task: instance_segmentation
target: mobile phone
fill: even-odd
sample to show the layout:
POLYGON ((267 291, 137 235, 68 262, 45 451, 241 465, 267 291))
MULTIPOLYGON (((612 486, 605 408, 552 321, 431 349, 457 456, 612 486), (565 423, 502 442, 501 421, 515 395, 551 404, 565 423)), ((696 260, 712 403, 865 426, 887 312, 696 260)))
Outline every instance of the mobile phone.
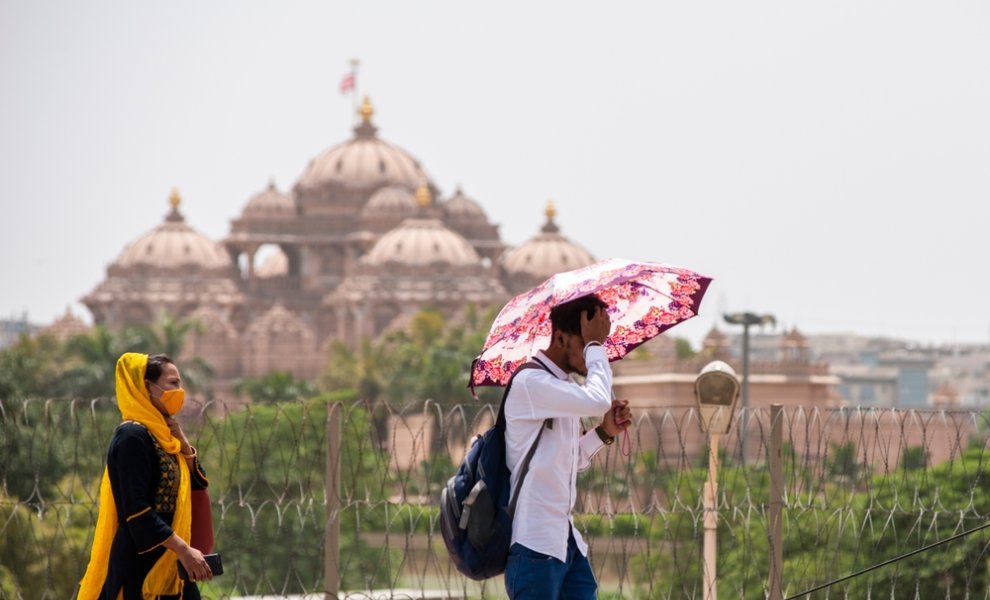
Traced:
MULTIPOLYGON (((214 577, 223 574, 223 567, 220 553, 205 554, 204 557, 214 577)), ((178 565, 178 571, 180 579, 184 581, 188 580, 188 574, 181 562, 182 561, 177 561, 178 565)))

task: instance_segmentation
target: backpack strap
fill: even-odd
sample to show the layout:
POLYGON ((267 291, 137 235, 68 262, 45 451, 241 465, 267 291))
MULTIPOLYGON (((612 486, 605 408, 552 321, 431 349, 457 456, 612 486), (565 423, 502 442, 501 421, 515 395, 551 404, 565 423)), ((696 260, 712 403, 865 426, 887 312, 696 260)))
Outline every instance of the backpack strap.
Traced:
POLYGON ((499 411, 496 420, 496 426, 500 431, 504 433, 506 426, 506 420, 504 414, 505 404, 512 384, 516 376, 524 370, 542 368, 550 372, 549 368, 535 357, 532 362, 527 362, 520 365, 513 373, 507 383, 500 402, 499 411))
MULTIPOLYGON (((529 449, 521 465, 519 480, 511 498, 508 508, 508 512, 510 519, 514 517, 515 508, 522 485, 528 472, 531 461, 544 431, 553 427, 553 418, 548 418, 543 421, 536 439, 529 449)), ((508 382, 501 401, 497 424, 503 436, 505 431, 506 423, 504 412, 505 403, 512 383, 516 375, 522 371, 528 369, 541 368, 552 374, 550 370, 542 361, 534 357, 532 362, 525 363, 516 370, 508 382)))

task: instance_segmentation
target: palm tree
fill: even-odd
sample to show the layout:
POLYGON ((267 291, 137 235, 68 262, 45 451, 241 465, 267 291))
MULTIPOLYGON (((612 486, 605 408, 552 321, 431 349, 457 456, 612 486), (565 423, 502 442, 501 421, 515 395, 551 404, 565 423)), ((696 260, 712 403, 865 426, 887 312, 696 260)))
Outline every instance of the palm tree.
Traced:
POLYGON ((116 363, 121 354, 132 351, 140 351, 143 345, 142 331, 134 328, 127 328, 117 331, 113 331, 102 325, 97 325, 89 332, 70 339, 66 345, 66 368, 61 377, 59 387, 67 394, 81 398, 112 397, 114 393, 116 363))
POLYGON ((342 342, 337 342, 331 347, 329 363, 321 381, 323 387, 329 391, 344 389, 352 389, 356 391, 360 400, 372 404, 382 398, 384 392, 389 386, 395 367, 392 348, 388 340, 376 342, 364 339, 357 350, 353 350, 342 342))
POLYGON ((188 357, 183 354, 186 340, 189 333, 202 333, 202 324, 198 321, 186 319, 180 321, 167 313, 163 313, 159 320, 152 327, 139 327, 138 332, 148 353, 163 353, 180 363, 184 385, 191 391, 203 390, 209 396, 209 383, 214 373, 214 369, 206 360, 199 356, 188 357))
POLYGON ((298 379, 291 373, 287 371, 274 371, 263 377, 242 379, 235 387, 235 391, 239 394, 249 395, 254 403, 274 404, 280 402, 305 399, 313 396, 318 392, 311 383, 302 379, 298 379))
POLYGON ((43 397, 58 393, 58 376, 62 366, 62 345, 49 335, 43 335, 36 338, 23 334, 16 344, 0 350, 0 402, 7 400, 17 400, 34 396, 43 397))

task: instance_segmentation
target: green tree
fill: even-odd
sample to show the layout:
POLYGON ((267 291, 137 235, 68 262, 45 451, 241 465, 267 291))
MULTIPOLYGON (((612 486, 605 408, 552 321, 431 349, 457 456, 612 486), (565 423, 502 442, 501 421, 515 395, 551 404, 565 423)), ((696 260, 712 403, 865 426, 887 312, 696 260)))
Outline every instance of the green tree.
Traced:
POLYGON ((64 368, 60 374, 59 389, 66 395, 87 399, 98 397, 110 397, 114 395, 116 362, 124 352, 165 353, 178 362, 186 389, 194 391, 209 391, 209 381, 214 371, 202 357, 183 357, 183 350, 186 337, 200 325, 194 321, 178 321, 166 314, 156 323, 146 326, 130 326, 112 330, 99 324, 85 334, 73 338, 66 343, 64 350, 64 368))
POLYGON ((681 360, 687 360, 695 358, 698 353, 693 348, 689 340, 681 337, 675 337, 675 349, 677 358, 681 360))
POLYGON ((426 308, 415 315, 408 330, 397 332, 386 340, 394 349, 395 371, 389 391, 389 400, 401 403, 412 401, 432 400, 445 408, 471 399, 468 389, 471 362, 482 347, 472 326, 477 326, 477 320, 471 317, 464 323, 449 326, 438 311, 426 308))
POLYGON ((135 332, 141 341, 144 353, 164 353, 179 363, 184 387, 192 391, 203 391, 209 393, 209 384, 214 372, 213 368, 204 358, 197 356, 187 356, 184 351, 188 337, 192 333, 202 333, 202 325, 198 320, 180 320, 167 313, 163 313, 156 323, 136 328, 135 332))
MULTIPOLYGON (((984 493, 988 465, 986 451, 982 446, 967 450, 958 458, 925 470, 902 470, 898 476, 876 476, 871 483, 873 494, 862 496, 858 511, 873 513, 871 525, 863 527, 858 536, 848 542, 844 554, 857 557, 858 569, 890 559, 983 524, 990 509, 990 495, 984 493)), ((934 598, 981 597, 990 587, 990 573, 987 562, 987 533, 978 532, 927 551, 852 581, 848 587, 848 597, 866 597, 869 592, 874 596, 934 598)))
POLYGON ((359 399, 366 402, 374 403, 381 399, 384 391, 388 387, 394 366, 391 344, 380 341, 363 340, 356 352, 342 342, 335 342, 331 348, 329 361, 321 380, 322 387, 326 390, 355 390, 359 399))
POLYGON ((829 476, 836 479, 850 482, 855 481, 863 466, 857 462, 857 450, 853 441, 841 444, 831 444, 832 451, 826 462, 826 471, 829 476))
POLYGON ((0 588, 5 594, 13 590, 19 590, 3 597, 32 599, 71 597, 88 559, 89 542, 95 519, 94 504, 103 470, 106 444, 120 417, 111 401, 30 400, 3 404, 0 416, 3 436, 0 451, 0 548, 0 588))
POLYGON ((212 501, 224 507, 217 528, 217 548, 228 550, 233 558, 231 568, 239 593, 306 593, 322 588, 326 515, 321 505, 325 497, 327 408, 342 411, 340 515, 341 531, 340 547, 342 587, 348 589, 382 587, 393 579, 399 563, 387 548, 371 548, 361 535, 362 513, 386 502, 391 490, 388 472, 388 456, 374 445, 368 405, 353 403, 354 391, 346 391, 307 401, 250 406, 206 427, 196 443, 210 477, 212 501))
POLYGON ((922 446, 912 446, 905 449, 902 455, 900 465, 902 469, 909 471, 915 471, 925 469, 929 461, 928 451, 922 446))
POLYGON ((98 324, 87 333, 73 338, 67 342, 65 370, 61 374, 60 385, 64 393, 72 397, 87 399, 103 397, 113 397, 115 390, 115 373, 116 363, 121 354, 128 352, 141 352, 145 346, 145 334, 139 329, 131 327, 118 330, 113 330, 98 324))
POLYGON ((487 403, 497 403, 501 390, 493 388, 477 389, 478 400, 473 399, 468 388, 471 363, 481 349, 495 311, 480 312, 473 304, 464 310, 463 318, 454 324, 448 323, 436 309, 425 308, 415 314, 407 329, 393 332, 380 340, 363 342, 356 351, 338 343, 332 350, 327 369, 321 381, 323 388, 328 390, 357 389, 359 399, 371 403, 375 431, 379 440, 387 439, 387 418, 395 409, 404 410, 429 400, 440 410, 430 410, 430 414, 437 419, 431 444, 434 451, 440 451, 445 445, 446 439, 464 433, 465 424, 473 421, 487 403), (456 405, 465 419, 445 419, 443 413, 450 414, 456 405), (448 422, 456 422, 455 431, 446 426, 448 422))
POLYGON ((7 494, 40 510, 44 509, 46 503, 59 499, 58 482, 68 474, 75 473, 85 478, 96 478, 102 474, 106 447, 115 426, 119 423, 120 417, 113 402, 104 400, 95 402, 55 400, 29 400, 0 403, 0 456, 0 483, 7 494))
POLYGON ((270 404, 311 398, 317 394, 316 386, 305 380, 296 378, 293 374, 287 371, 274 371, 263 377, 242 379, 235 387, 235 391, 239 394, 247 394, 255 404, 270 404))
POLYGON ((61 366, 62 348, 52 336, 43 336, 36 338, 22 336, 17 343, 10 347, 0 350, 0 401, 19 400, 30 397, 43 397, 51 395, 56 390, 61 366))

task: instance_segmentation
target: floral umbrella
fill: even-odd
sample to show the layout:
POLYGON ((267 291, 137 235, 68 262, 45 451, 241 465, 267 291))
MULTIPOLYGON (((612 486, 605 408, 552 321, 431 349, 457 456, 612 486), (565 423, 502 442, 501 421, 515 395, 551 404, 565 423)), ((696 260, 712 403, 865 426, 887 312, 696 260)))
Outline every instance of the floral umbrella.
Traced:
POLYGON ((697 315, 699 305, 712 279, 689 270, 659 263, 607 259, 586 267, 555 275, 537 287, 512 299, 496 317, 480 355, 473 361, 470 387, 491 385, 504 386, 516 368, 539 350, 548 346, 551 332, 550 311, 554 306, 595 292, 608 306, 612 329, 604 345, 610 361, 621 359, 631 350, 677 324, 697 315))

